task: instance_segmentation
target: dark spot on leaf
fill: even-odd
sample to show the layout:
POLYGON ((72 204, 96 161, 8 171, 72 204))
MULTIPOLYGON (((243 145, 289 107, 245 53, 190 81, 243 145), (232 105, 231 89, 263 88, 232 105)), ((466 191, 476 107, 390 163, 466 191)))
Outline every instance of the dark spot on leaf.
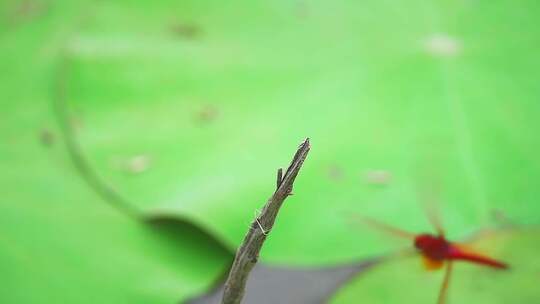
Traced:
POLYGON ((297 1, 295 5, 295 15, 300 19, 308 17, 309 13, 309 8, 306 2, 307 1, 301 0, 299 1, 297 1))
POLYGON ((49 147, 53 146, 55 142, 55 135, 49 130, 45 128, 40 131, 39 138, 40 141, 44 146, 49 147))
POLYGON ((10 16, 12 23, 18 23, 31 20, 43 14, 46 10, 46 5, 42 1, 32 0, 22 0, 17 3, 12 9, 10 16))
POLYGON ((219 110, 213 105, 205 105, 197 111, 196 115, 195 119, 196 118, 197 122, 204 124, 210 123, 214 121, 218 118, 219 114, 219 110))
POLYGON ((332 165, 328 167, 327 171, 327 175, 329 179, 336 181, 342 180, 344 176, 344 173, 342 168, 336 165, 332 165))
POLYGON ((69 120, 69 125, 75 134, 76 133, 83 129, 84 124, 81 118, 72 116, 69 120))
POLYGON ((513 221, 511 220, 503 210, 497 209, 492 209, 490 213, 491 213, 491 217, 496 224, 503 225, 514 225, 513 221))
POLYGON ((174 23, 170 28, 171 32, 175 35, 182 38, 189 39, 195 39, 199 38, 202 34, 202 29, 198 25, 190 23, 174 23))

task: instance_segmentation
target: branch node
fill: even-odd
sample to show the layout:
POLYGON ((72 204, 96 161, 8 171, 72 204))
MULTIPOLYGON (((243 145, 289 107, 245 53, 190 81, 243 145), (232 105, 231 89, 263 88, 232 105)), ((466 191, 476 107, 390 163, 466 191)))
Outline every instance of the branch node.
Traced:
POLYGON ((277 190, 280 186, 282 182, 283 178, 283 169, 281 168, 279 168, 277 172, 277 184, 276 188, 277 190))
POLYGON ((259 210, 255 210, 255 220, 263 235, 266 236, 267 236, 270 231, 271 230, 265 230, 260 222, 259 218, 260 214, 260 212, 259 210))

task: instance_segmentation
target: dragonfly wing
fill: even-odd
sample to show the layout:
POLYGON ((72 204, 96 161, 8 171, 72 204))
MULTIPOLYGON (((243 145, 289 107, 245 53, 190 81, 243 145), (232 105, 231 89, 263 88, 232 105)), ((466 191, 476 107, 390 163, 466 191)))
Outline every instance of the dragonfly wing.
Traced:
POLYGON ((401 258, 407 258, 411 257, 416 256, 418 255, 418 251, 416 249, 412 248, 403 248, 403 249, 384 255, 380 257, 381 261, 385 261, 390 260, 401 258))
POLYGON ((479 241, 499 236, 506 233, 512 233, 520 230, 519 228, 513 227, 495 227, 493 228, 484 228, 475 232, 467 237, 462 239, 459 243, 466 245, 471 245, 479 241))
POLYGON ((424 210, 424 211, 429 222, 439 235, 444 236, 444 231, 441 219, 440 218, 440 200, 439 198, 441 190, 440 181, 438 176, 433 172, 431 172, 422 178, 422 186, 418 185, 416 187, 416 193, 424 210))
POLYGON ((434 227, 438 235, 443 236, 445 235, 444 230, 442 226, 441 221, 435 206, 432 206, 435 204, 433 203, 429 204, 427 204, 425 208, 428 219, 433 227, 434 227))
POLYGON ((429 222, 435 230, 439 235, 444 236, 444 231, 443 227, 442 222, 439 215, 440 213, 438 204, 438 200, 436 199, 436 195, 434 194, 435 190, 432 189, 431 191, 426 191, 418 190, 420 199, 423 206, 424 211, 429 222))
POLYGON ((414 240, 416 236, 415 234, 406 231, 398 228, 376 220, 371 218, 362 216, 355 215, 350 218, 354 221, 365 225, 387 234, 395 237, 404 238, 410 240, 414 240))

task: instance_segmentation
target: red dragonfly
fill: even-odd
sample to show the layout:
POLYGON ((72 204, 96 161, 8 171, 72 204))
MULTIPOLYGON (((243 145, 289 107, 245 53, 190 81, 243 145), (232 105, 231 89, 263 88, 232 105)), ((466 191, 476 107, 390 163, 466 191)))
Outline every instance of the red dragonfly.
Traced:
POLYGON ((426 269, 431 270, 441 269, 446 263, 444 279, 439 294, 437 302, 439 304, 445 303, 447 292, 452 271, 453 263, 457 261, 463 261, 500 270, 508 269, 509 265, 503 262, 473 251, 469 249, 463 244, 452 242, 446 239, 444 232, 436 217, 428 215, 428 219, 435 228, 437 234, 426 233, 418 234, 414 234, 386 224, 369 218, 360 218, 363 222, 378 229, 396 236, 410 240, 414 246, 416 253, 421 254, 426 269))

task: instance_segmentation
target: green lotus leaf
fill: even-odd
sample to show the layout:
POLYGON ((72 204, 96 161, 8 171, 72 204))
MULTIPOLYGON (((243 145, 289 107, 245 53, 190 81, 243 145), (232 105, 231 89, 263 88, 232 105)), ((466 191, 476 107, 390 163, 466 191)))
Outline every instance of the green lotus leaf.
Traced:
POLYGON ((0 116, 0 266, 2 270, 0 299, 1 303, 174 303, 208 290, 225 271, 231 259, 231 254, 205 232, 186 221, 169 221, 140 222, 112 208, 84 180, 73 164, 64 144, 53 109, 54 82, 61 51, 72 27, 76 27, 85 5, 66 1, 59 3, 30 2, 26 3, 2 3, 2 17, 0 57, 0 93, 2 109, 0 116))
POLYGON ((539 75, 538 5, 533 0, 517 5, 510 1, 443 2, 407 1, 272 2, 232 1, 217 4, 211 1, 185 1, 166 5, 94 3, 86 21, 68 42, 69 74, 66 87, 70 120, 78 122, 76 137, 89 163, 109 185, 145 215, 185 218, 204 228, 232 250, 239 244, 255 212, 272 193, 276 169, 287 164, 297 144, 308 135, 314 147, 295 186, 295 195, 288 200, 261 255, 264 262, 301 265, 333 264, 376 255, 395 246, 364 228, 350 225, 350 213, 369 216, 417 232, 431 229, 423 212, 423 194, 437 188, 443 224, 451 238, 460 238, 478 229, 503 222, 521 225, 540 223, 537 187, 530 186, 538 177, 540 163, 536 153, 540 145, 537 134, 539 110, 537 82, 539 75))

